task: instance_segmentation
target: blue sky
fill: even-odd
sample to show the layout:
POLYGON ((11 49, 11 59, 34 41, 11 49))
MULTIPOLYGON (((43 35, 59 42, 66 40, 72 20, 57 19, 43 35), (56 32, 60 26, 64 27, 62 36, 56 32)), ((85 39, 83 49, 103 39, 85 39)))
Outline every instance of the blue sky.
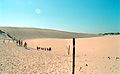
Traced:
POLYGON ((7 26, 26 27, 32 27, 49 29, 53 29, 66 31, 77 32, 92 33, 111 32, 120 32, 120 0, 0 0, 0 26, 7 26))

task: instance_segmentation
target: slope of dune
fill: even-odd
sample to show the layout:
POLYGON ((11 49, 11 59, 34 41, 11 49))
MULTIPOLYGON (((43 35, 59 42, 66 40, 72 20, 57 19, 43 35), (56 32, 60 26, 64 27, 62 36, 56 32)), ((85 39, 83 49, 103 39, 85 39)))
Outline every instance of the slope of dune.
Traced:
POLYGON ((0 74, 70 74, 72 70, 71 71, 71 66, 72 66, 70 61, 71 59, 69 55, 69 57, 65 57, 54 55, 56 54, 52 54, 49 52, 42 52, 35 50, 28 50, 23 47, 16 46, 16 44, 11 42, 12 43, 5 43, 4 45, 0 39, 0 74))
MULTIPOLYGON (((120 72, 120 35, 114 35, 112 36, 103 36, 99 37, 85 38, 76 38, 76 65, 75 70, 76 74, 119 74, 120 72)), ((66 55, 68 55, 68 49, 70 45, 70 55, 72 58, 72 47, 73 49, 72 43, 72 39, 27 39, 29 40, 25 40, 28 44, 28 46, 34 48, 35 50, 38 45, 40 47, 43 48, 51 47, 52 48, 51 53, 54 54, 60 55, 64 57, 66 55)), ((42 51, 44 50, 40 50, 38 51, 42 51)))
POLYGON ((75 37, 78 38, 89 37, 93 37, 98 35, 92 34, 78 33, 68 32, 55 30, 47 29, 32 28, 25 28, 11 27, 0 27, 0 31, 1 30, 7 33, 8 33, 12 36, 17 38, 18 39, 26 39, 41 38, 71 38, 75 37))
POLYGON ((0 30, 4 31, 6 33, 0 34, 0 74, 71 74, 72 72, 72 53, 73 53, 72 39, 74 36, 74 35, 78 36, 75 41, 76 46, 76 52, 75 59, 76 57, 75 64, 75 74, 120 74, 120 35, 119 35, 97 36, 92 34, 88 34, 74 33, 60 31, 44 29, 24 28, 8 28, 10 27, 5 28, 1 27, 0 30), (15 42, 6 35, 8 33, 14 37, 19 39, 23 39, 23 43, 26 42, 28 47, 26 50, 22 45, 22 47, 17 45, 16 42, 15 42), (51 51, 46 50, 45 48, 51 48, 51 51), (37 50, 37 47, 39 47, 41 48, 37 50), (5 42, 3 41, 6 40, 5 42))
MULTIPOLYGON (((77 55, 84 53, 85 55, 85 53, 91 55, 109 55, 107 54, 114 55, 119 55, 120 53, 120 35, 115 35, 113 36, 103 36, 99 37, 85 38, 76 38, 76 51, 77 55)), ((39 39, 28 39, 24 40, 28 43, 28 47, 32 47, 32 48, 36 49, 37 45, 38 46, 42 48, 52 47, 51 48, 53 49, 52 52, 56 53, 58 52, 62 54, 67 54, 67 50, 70 45, 71 52, 72 50, 72 39, 55 39, 45 38, 41 39, 37 38, 39 39)))
MULTIPOLYGON (((12 42, 9 42, 3 43, 1 39, 0 42, 0 74, 72 74, 72 39, 55 39, 47 38, 41 39, 37 38, 39 39, 28 39, 24 40, 28 43, 28 46, 34 48, 34 49, 29 48, 29 50, 24 48, 24 47, 17 46, 16 43, 12 42), (39 49, 38 51, 35 46, 39 46, 44 48, 51 47, 52 49, 51 51, 47 51, 39 49), (67 54, 68 48, 69 44, 70 46, 70 55, 67 54)), ((120 36, 104 36, 102 37, 84 38, 77 38, 76 41, 76 54, 75 59, 76 57, 75 68, 75 74, 120 74, 120 36)))

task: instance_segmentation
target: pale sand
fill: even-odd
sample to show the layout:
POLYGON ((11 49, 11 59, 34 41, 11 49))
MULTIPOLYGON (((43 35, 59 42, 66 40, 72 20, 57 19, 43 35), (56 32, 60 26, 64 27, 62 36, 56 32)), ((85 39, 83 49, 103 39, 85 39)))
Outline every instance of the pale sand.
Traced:
MULTIPOLYGON (((120 53, 120 36, 103 36, 99 37, 85 38, 76 38, 76 53, 77 55, 81 54, 85 54, 85 53, 89 55, 107 55, 111 54, 111 56, 114 55, 119 55, 120 53)), ((68 48, 70 44, 70 48, 72 52, 72 39, 27 39, 29 40, 24 40, 28 43, 28 47, 32 47, 32 48, 36 49, 37 46, 45 48, 50 47, 52 48, 52 52, 55 52, 57 54, 61 54, 62 56, 62 54, 66 55, 68 51, 67 52, 67 48, 68 48)))
MULTIPOLYGON (((28 44, 28 46, 33 48, 35 49, 32 49, 28 50, 23 47, 19 47, 14 43, 3 44, 1 40, 0 43, 0 74, 72 74, 72 39, 27 39, 29 40, 25 40, 28 44), (52 51, 50 51, 36 50, 37 45, 38 46, 45 48, 43 47, 51 47, 52 49, 52 51), (67 53, 67 48, 70 44, 70 50, 71 52, 69 56, 67 53)), ((101 37, 85 38, 80 38, 76 39, 76 59, 75 74, 120 74, 120 36, 105 36, 101 37), (116 59, 116 57, 119 57, 119 59, 116 59)))

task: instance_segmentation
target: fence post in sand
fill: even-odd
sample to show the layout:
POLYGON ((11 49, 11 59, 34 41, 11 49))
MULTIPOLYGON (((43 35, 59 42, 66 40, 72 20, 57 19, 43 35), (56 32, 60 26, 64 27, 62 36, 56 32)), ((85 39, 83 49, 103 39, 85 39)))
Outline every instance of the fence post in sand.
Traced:
POLYGON ((68 52, 68 55, 70 55, 70 44, 67 48, 68 52))
POLYGON ((72 74, 75 74, 75 38, 73 38, 73 64, 72 68, 73 68, 72 74))

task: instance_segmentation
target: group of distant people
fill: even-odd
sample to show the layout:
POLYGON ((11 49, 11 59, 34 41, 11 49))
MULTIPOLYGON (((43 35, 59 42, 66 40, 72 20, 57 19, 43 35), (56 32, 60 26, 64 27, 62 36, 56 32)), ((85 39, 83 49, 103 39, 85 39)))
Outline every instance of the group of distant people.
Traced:
POLYGON ((23 41, 21 40, 17 40, 16 43, 17 45, 22 47, 22 46, 26 48, 27 50, 27 43, 25 41, 23 45, 23 41))
MULTIPOLYGON (((119 60, 120 58, 120 57, 115 57, 116 60, 119 60)), ((113 58, 109 56, 107 57, 109 60, 113 58)))
POLYGON ((42 48, 37 46, 37 50, 41 49, 42 50, 47 51, 51 51, 52 50, 51 47, 47 48, 42 48))

